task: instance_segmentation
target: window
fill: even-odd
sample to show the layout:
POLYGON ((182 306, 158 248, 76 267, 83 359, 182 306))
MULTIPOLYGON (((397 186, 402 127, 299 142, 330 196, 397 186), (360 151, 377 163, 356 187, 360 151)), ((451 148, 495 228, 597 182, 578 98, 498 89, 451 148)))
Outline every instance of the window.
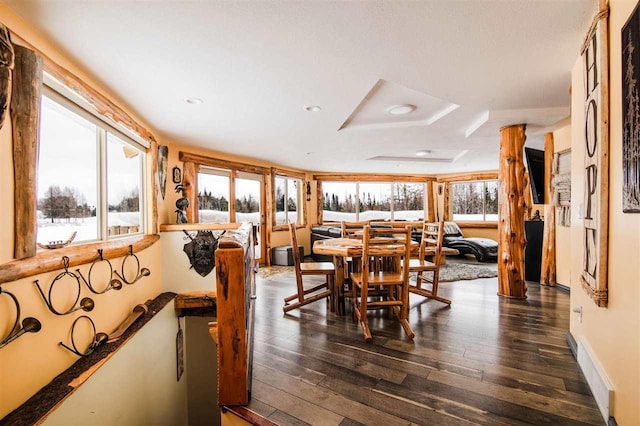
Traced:
POLYGON ((496 179, 490 181, 464 182, 451 184, 451 199, 454 221, 498 221, 498 183, 496 179))
POLYGON ((275 211, 275 225, 285 225, 289 223, 299 224, 303 223, 303 219, 301 211, 302 201, 302 179, 286 176, 276 175, 274 179, 275 211))
POLYGON ((118 235, 144 232, 143 204, 144 148, 106 123, 100 120, 51 89, 45 87, 42 99, 37 191, 38 241, 45 244, 52 241, 67 240, 75 232, 74 243, 101 240, 118 235))
POLYGON ((334 182, 326 181, 322 183, 323 195, 323 221, 330 222, 375 220, 373 221, 394 220, 421 221, 425 218, 425 184, 421 183, 387 182, 376 183, 364 182, 334 182))
POLYGON ((229 171, 215 170, 217 169, 201 167, 198 176, 198 207, 199 217, 198 221, 201 223, 230 223, 229 206, 229 200, 230 184, 229 171))
POLYGON ((396 183, 394 186, 394 220, 419 221, 423 221, 425 217, 425 185, 421 183, 396 183))
POLYGON ((360 194, 359 201, 359 221, 374 220, 391 220, 392 214, 392 184, 388 183, 360 183, 358 193, 360 194))
POLYGON ((350 221, 357 221, 357 207, 358 197, 357 184, 354 182, 322 182, 323 194, 323 221, 331 222, 350 221))

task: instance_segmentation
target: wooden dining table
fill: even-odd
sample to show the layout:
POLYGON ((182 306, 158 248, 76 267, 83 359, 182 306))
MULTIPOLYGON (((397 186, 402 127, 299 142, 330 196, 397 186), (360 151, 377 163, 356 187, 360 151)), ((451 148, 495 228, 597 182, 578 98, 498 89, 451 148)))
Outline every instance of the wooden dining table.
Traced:
MULTIPOLYGON (((334 238, 330 239, 320 240, 314 243, 313 249, 314 253, 332 256, 335 269, 335 276, 334 291, 338 292, 333 296, 336 303, 336 313, 339 315, 344 315, 344 294, 345 272, 345 258, 349 257, 354 258, 358 258, 362 256, 362 249, 363 245, 361 240, 352 238, 334 238)), ((376 255, 383 255, 394 256, 404 251, 405 243, 393 237, 374 238, 372 241, 375 245, 376 255)), ((411 245, 412 251, 417 251, 420 245, 416 242, 412 240, 411 245)))
MULTIPOLYGON (((357 258, 361 257, 362 251, 362 240, 355 238, 330 238, 316 241, 313 246, 313 253, 332 256, 333 262, 335 268, 334 299, 335 312, 339 315, 344 315, 345 257, 357 258)), ((403 250, 404 246, 403 242, 394 237, 374 238, 378 250, 385 250, 391 255, 397 254, 398 250, 403 250)), ((444 247, 441 248, 441 256, 454 255, 459 254, 458 250, 444 247)), ((411 249, 414 253, 418 251, 420 246, 418 242, 411 241, 411 249)), ((434 255, 436 251, 432 248, 427 248, 425 255, 434 255)))

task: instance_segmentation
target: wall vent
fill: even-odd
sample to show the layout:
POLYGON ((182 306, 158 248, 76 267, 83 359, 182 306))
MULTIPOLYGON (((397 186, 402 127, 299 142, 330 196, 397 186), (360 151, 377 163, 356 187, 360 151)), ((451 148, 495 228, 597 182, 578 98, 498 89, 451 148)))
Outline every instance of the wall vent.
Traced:
POLYGON ((584 339, 581 336, 578 340, 578 354, 577 359, 578 363, 581 368, 584 375, 603 417, 606 423, 613 412, 612 406, 614 389, 597 360, 593 355, 593 353, 584 339))

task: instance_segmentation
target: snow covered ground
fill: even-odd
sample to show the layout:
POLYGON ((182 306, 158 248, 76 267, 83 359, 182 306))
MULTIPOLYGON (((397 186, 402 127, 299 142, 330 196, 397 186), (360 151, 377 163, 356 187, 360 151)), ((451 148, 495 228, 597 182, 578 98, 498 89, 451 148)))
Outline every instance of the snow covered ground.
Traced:
MULTIPOLYGON (((40 211, 38 214, 38 224, 37 241, 44 244, 54 241, 64 241, 68 239, 74 231, 77 232, 74 242, 87 241, 98 239, 98 231, 97 218, 93 217, 77 219, 71 219, 68 221, 64 219, 51 223, 51 220, 44 218, 40 211)), ((137 212, 111 212, 108 216, 108 226, 139 226, 140 214, 137 212)))

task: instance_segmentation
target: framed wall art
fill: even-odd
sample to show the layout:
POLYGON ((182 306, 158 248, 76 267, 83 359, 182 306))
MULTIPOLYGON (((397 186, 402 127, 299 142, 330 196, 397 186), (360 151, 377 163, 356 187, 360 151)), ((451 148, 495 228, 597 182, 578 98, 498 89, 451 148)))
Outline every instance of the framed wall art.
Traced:
POLYGON ((623 213, 640 213, 640 72, 640 5, 637 5, 630 17, 622 29, 621 35, 622 45, 622 79, 623 149, 622 153, 623 187, 623 213))
POLYGON ((607 268, 608 262, 608 238, 609 166, 608 162, 609 148, 609 89, 608 66, 608 0, 600 0, 600 9, 593 21, 581 50, 581 57, 584 80, 583 110, 584 114, 584 156, 583 160, 584 180, 582 236, 582 248, 583 258, 581 276, 582 287, 599 307, 606 307, 608 300, 607 268))

